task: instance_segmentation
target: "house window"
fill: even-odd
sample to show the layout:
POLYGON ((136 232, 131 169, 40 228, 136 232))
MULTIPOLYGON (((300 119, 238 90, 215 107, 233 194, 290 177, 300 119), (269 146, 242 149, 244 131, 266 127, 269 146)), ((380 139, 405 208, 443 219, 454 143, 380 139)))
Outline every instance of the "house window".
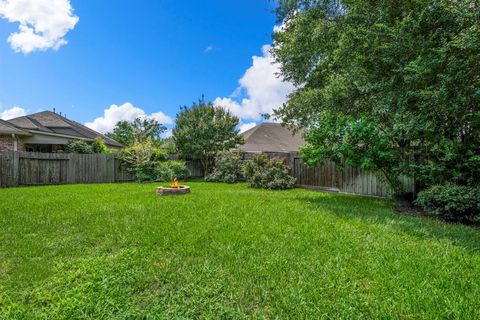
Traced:
POLYGON ((39 144, 26 144, 24 149, 28 152, 50 153, 63 153, 65 149, 65 145, 59 145, 39 144))

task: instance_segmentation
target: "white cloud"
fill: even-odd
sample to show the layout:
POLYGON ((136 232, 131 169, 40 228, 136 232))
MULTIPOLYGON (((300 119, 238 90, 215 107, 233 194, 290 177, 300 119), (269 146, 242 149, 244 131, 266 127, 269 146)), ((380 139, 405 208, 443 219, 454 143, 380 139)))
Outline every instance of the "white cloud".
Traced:
POLYGON ((158 121, 162 124, 173 124, 173 119, 167 115, 162 112, 158 112, 147 115, 143 109, 133 106, 131 103, 127 102, 119 106, 114 104, 113 104, 107 109, 105 109, 103 117, 99 117, 94 120, 90 122, 85 123, 86 126, 90 128, 99 132, 104 133, 113 130, 113 129, 118 121, 132 121, 139 117, 143 117, 152 118, 158 121))
POLYGON ((214 46, 210 45, 204 50, 204 53, 208 53, 214 50, 215 48, 214 46))
POLYGON ((273 29, 274 33, 276 33, 283 32, 285 29, 286 28, 286 24, 284 23, 283 23, 279 25, 275 25, 273 29))
POLYGON ((255 122, 252 122, 248 123, 240 124, 239 128, 240 132, 241 133, 242 133, 256 126, 258 124, 255 122))
POLYGON ((68 42, 63 38, 68 32, 74 28, 79 18, 73 14, 73 8, 71 7, 70 0, 0 0, 0 18, 3 18, 13 23, 18 22, 20 23, 18 32, 10 34, 8 41, 14 51, 26 54, 38 50, 44 51, 51 48, 57 50, 68 42))
POLYGON ((151 118, 152 118, 156 120, 162 124, 171 124, 173 123, 173 119, 169 116, 165 114, 162 112, 161 112, 152 113, 152 114, 146 117, 151 118))
POLYGON ((173 132, 172 129, 169 129, 163 133, 162 136, 164 138, 169 138, 173 136, 173 132))
POLYGON ((26 115, 26 110, 23 108, 15 106, 9 109, 4 110, 0 110, 0 119, 5 120, 9 120, 14 118, 19 117, 26 115))
POLYGON ((280 72, 278 64, 275 63, 269 51, 271 47, 268 44, 262 47, 263 56, 253 56, 253 64, 245 73, 239 81, 239 86, 231 97, 219 97, 214 100, 214 105, 223 106, 242 119, 247 119, 260 120, 262 114, 270 113, 275 109, 279 107, 287 100, 287 96, 295 89, 291 83, 285 82, 276 75, 280 72), (239 101, 238 97, 243 91, 246 97, 239 101))

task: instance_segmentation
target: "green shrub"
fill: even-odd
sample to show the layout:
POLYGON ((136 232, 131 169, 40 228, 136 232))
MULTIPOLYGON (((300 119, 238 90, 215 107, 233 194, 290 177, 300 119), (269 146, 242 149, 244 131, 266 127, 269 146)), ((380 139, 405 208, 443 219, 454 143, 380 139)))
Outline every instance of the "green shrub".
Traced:
POLYGON ((107 154, 109 151, 108 147, 106 145, 104 140, 100 137, 96 137, 94 141, 91 144, 92 149, 93 153, 102 154, 107 154))
POLYGON ((244 175, 249 186, 255 188, 278 189, 288 189, 294 187, 296 179, 290 175, 289 168, 281 158, 275 158, 269 159, 266 155, 262 154, 254 157, 252 160, 246 161, 244 168, 244 175))
POLYGON ((69 142, 66 148, 66 152, 70 153, 85 154, 104 154, 109 153, 109 149, 106 145, 104 140, 100 137, 96 137, 93 142, 89 142, 81 140, 73 140, 69 142))
POLYGON ((85 141, 81 140, 74 140, 69 142, 66 148, 66 152, 70 153, 87 154, 93 154, 94 152, 92 145, 85 141))
POLYGON ((478 220, 480 217, 480 190, 475 188, 449 184, 451 185, 439 185, 433 186, 419 193, 418 197, 415 201, 415 204, 421 207, 425 210, 435 214, 445 219, 461 221, 478 220))
POLYGON ((175 178, 184 179, 190 174, 186 166, 185 162, 177 161, 167 161, 167 156, 165 151, 157 146, 152 141, 148 140, 143 142, 135 144, 125 149, 120 153, 119 158, 126 167, 128 171, 134 174, 135 180, 140 182, 149 181, 170 181, 175 178))
POLYGON ((185 162, 181 161, 166 161, 164 162, 156 162, 154 166, 154 178, 156 181, 160 181, 164 182, 171 181, 175 178, 179 179, 183 179, 187 178, 190 174, 185 162))
POLYGON ((152 154, 151 160, 154 162, 161 162, 166 161, 168 160, 168 156, 166 151, 163 149, 158 147, 154 147, 152 154))
POLYGON ((147 140, 147 141, 140 143, 135 144, 127 148, 123 149, 119 156, 119 158, 126 167, 128 171, 134 175, 135 180, 140 182, 147 181, 151 181, 155 179, 155 168, 157 152, 156 148, 151 141, 147 140))
POLYGON ((219 182, 234 183, 242 179, 243 160, 242 159, 241 154, 237 153, 229 152, 221 152, 215 160, 215 165, 212 173, 206 177, 206 181, 214 181, 219 182))

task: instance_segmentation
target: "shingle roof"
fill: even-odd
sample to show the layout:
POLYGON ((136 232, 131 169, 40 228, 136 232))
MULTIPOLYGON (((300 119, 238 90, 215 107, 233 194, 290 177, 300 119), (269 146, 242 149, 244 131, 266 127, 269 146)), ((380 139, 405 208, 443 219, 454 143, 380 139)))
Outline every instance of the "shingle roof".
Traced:
POLYGON ((72 130, 71 136, 77 136, 89 139, 94 139, 97 137, 101 137, 107 145, 117 147, 123 147, 123 145, 108 137, 85 126, 75 121, 66 118, 56 113, 49 111, 44 111, 38 113, 9 120, 9 122, 20 128, 35 131, 47 133, 55 133, 64 134, 62 129, 67 129, 72 130))
POLYGON ((23 116, 21 117, 9 120, 7 121, 17 126, 26 129, 36 129, 39 127, 34 123, 33 123, 31 119, 26 116, 23 116))
POLYGON ((11 135, 9 134, 24 135, 28 135, 28 133, 18 128, 6 121, 0 119, 0 134, 6 134, 11 135))
POLYGON ((245 140, 245 144, 238 147, 238 150, 242 150, 248 152, 287 152, 298 151, 301 146, 305 145, 305 142, 299 133, 294 134, 287 128, 277 123, 263 123, 248 130, 241 134, 245 140))

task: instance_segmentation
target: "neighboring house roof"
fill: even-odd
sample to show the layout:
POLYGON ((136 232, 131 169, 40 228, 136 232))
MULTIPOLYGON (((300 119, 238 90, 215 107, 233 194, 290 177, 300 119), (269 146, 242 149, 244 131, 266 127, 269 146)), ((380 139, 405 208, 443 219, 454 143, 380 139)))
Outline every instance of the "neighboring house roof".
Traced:
POLYGON ((29 133, 18 128, 6 121, 0 119, 0 134, 7 135, 15 134, 16 135, 29 135, 29 133))
POLYGON ((115 147, 123 147, 123 145, 112 139, 81 124, 51 111, 45 111, 25 116, 24 116, 9 120, 7 121, 19 128, 30 131, 32 133, 40 133, 66 136, 70 136, 73 138, 77 138, 93 140, 97 137, 101 137, 107 145, 115 147))
POLYGON ((300 147, 306 145, 300 133, 293 134, 288 128, 276 123, 263 123, 248 130, 241 134, 245 140, 245 144, 238 147, 237 149, 249 152, 288 152, 299 151, 300 147))

